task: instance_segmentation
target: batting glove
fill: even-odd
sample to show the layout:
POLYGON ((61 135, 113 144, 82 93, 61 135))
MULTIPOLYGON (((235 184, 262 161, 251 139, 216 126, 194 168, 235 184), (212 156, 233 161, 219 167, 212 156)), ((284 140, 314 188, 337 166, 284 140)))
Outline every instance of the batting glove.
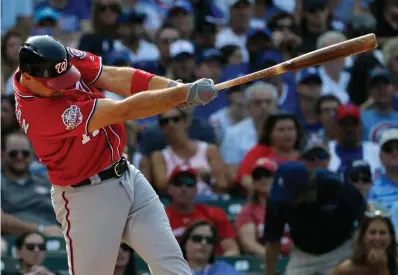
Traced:
POLYGON ((213 80, 209 79, 201 79, 189 84, 189 88, 185 101, 187 104, 192 106, 205 105, 218 96, 218 90, 215 88, 213 80))

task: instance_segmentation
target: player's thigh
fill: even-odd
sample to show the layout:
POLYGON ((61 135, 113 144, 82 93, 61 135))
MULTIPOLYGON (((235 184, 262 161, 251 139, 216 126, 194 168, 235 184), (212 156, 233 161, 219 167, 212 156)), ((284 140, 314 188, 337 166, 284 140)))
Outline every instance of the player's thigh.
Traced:
POLYGON ((144 260, 150 267, 152 274, 157 275, 191 275, 190 269, 184 259, 180 248, 172 232, 167 215, 162 204, 151 186, 140 172, 134 179, 134 199, 132 211, 123 234, 123 240, 135 250, 144 260))
POLYGON ((70 274, 79 275, 109 275, 113 274, 121 239, 128 215, 131 202, 123 187, 115 180, 111 180, 112 182, 105 182, 99 185, 95 186, 84 187, 76 189, 60 189, 53 191, 52 195, 54 207, 58 221, 61 223, 64 233, 68 254, 68 258, 70 274))

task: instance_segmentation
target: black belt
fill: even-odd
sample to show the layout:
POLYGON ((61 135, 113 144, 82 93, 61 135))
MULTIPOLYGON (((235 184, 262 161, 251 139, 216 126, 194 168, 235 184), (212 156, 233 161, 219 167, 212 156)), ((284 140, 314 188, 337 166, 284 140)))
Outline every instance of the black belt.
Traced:
MULTIPOLYGON (((98 173, 98 177, 99 175, 100 181, 104 181, 113 178, 119 178, 127 171, 128 167, 128 162, 126 158, 122 157, 118 162, 114 164, 109 168, 98 173)), ((88 178, 77 184, 71 185, 71 187, 75 188, 90 185, 92 184, 90 179, 88 178)))

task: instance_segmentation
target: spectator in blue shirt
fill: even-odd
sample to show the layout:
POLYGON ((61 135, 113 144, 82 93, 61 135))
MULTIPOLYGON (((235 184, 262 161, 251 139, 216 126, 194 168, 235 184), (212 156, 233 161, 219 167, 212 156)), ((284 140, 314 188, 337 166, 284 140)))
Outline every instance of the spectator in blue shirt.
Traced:
POLYGON ((194 222, 188 227, 185 230, 180 240, 181 249, 186 260, 192 271, 192 275, 242 275, 233 266, 223 261, 215 261, 215 246, 217 238, 217 232, 215 227, 209 221, 199 220, 194 222))
POLYGON ((390 129, 383 132, 383 133, 380 139, 379 145, 381 149, 380 153, 380 157, 384 167, 385 171, 374 183, 370 191, 369 197, 369 201, 372 202, 382 204, 388 208, 388 209, 392 209, 394 207, 398 207, 397 203, 398 201, 398 129, 390 129))
POLYGON ((369 93, 370 96, 373 100, 373 104, 369 109, 362 111, 361 115, 363 127, 362 139, 377 142, 382 132, 390 128, 398 128, 398 111, 394 110, 392 105, 394 96, 394 91, 391 83, 392 79, 391 73, 387 69, 377 68, 370 72, 369 93))

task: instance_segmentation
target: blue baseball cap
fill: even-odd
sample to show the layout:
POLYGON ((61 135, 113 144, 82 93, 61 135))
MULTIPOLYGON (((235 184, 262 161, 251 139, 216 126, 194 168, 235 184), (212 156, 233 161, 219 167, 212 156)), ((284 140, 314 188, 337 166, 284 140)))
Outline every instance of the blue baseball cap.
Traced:
POLYGON ((297 84, 304 84, 311 80, 314 80, 320 82, 318 83, 322 83, 322 80, 320 76, 319 69, 315 67, 309 67, 311 68, 306 68, 298 72, 297 77, 297 84))
POLYGON ((247 34, 247 36, 249 39, 255 36, 256 35, 262 35, 270 39, 272 34, 270 30, 267 28, 250 28, 247 34))
POLYGON ((377 80, 381 80, 387 82, 391 82, 392 78, 390 71, 384 68, 376 68, 372 70, 371 70, 369 74, 369 80, 371 84, 375 81, 377 80))
POLYGON ((344 177, 346 182, 350 182, 355 181, 356 177, 357 179, 359 175, 365 175, 369 177, 370 180, 372 176, 371 168, 369 164, 369 163, 364 160, 356 160, 351 163, 344 172, 344 177))
POLYGON ((131 65, 131 59, 129 54, 125 51, 113 51, 106 54, 105 59, 107 64, 112 65, 117 65, 121 63, 131 65))
POLYGON ((260 63, 263 67, 265 63, 268 66, 272 66, 280 63, 283 62, 283 57, 280 51, 271 49, 263 52, 262 52, 259 58, 260 63))
POLYGON ((210 48, 202 51, 198 58, 197 63, 200 64, 201 62, 208 61, 218 61, 221 63, 223 57, 221 53, 218 49, 214 48, 210 48))
POLYGON ((139 12, 137 12, 137 11, 133 9, 128 12, 125 12, 120 15, 118 19, 118 22, 122 24, 133 23, 142 23, 144 22, 146 18, 146 14, 139 12))
POLYGON ((167 16, 170 16, 170 14, 177 10, 182 10, 186 12, 188 14, 192 14, 193 12, 193 8, 191 3, 187 1, 182 0, 178 0, 168 9, 167 16))
POLYGON ((38 23, 43 20, 48 19, 55 21, 57 21, 59 20, 59 16, 58 12, 54 9, 50 7, 46 7, 37 10, 34 15, 34 19, 36 23, 38 23))
POLYGON ((286 162, 280 165, 276 171, 270 193, 270 198, 274 201, 284 203, 291 202, 295 197, 298 191, 308 186, 310 179, 309 172, 304 162, 292 162, 286 162))

